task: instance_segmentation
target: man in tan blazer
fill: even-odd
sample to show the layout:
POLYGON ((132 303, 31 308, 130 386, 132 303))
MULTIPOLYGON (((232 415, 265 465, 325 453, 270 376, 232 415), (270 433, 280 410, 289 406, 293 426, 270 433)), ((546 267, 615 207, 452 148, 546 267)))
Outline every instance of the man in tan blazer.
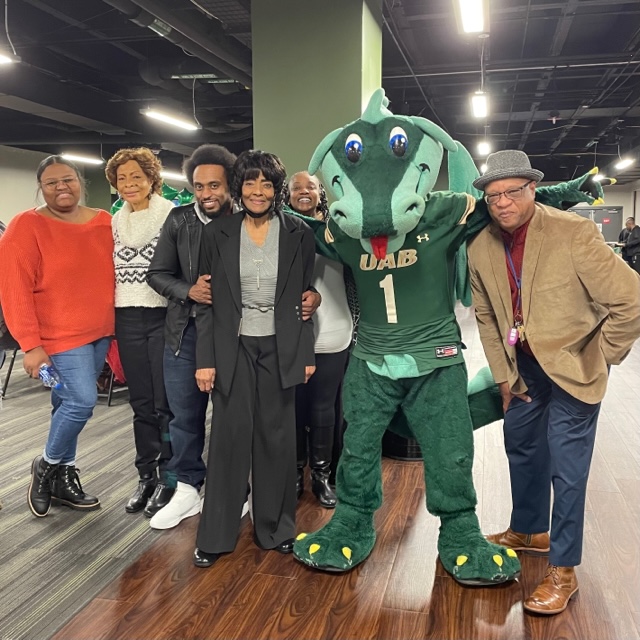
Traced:
POLYGON ((546 615, 562 612, 578 588, 574 568, 581 560, 586 488, 600 404, 606 390, 609 366, 621 363, 640 334, 640 277, 606 245, 594 223, 575 214, 540 205, 534 201, 536 184, 544 175, 531 167, 527 155, 520 151, 501 151, 488 156, 486 172, 473 185, 484 191, 492 221, 470 244, 468 253, 474 304, 482 343, 494 377, 499 384, 505 411, 504 428, 505 446, 509 461, 513 507, 510 526, 505 532, 488 536, 491 541, 521 551, 550 555, 546 577, 524 603, 525 610, 546 615), (550 537, 549 532, 550 494, 552 485, 554 496, 550 537))

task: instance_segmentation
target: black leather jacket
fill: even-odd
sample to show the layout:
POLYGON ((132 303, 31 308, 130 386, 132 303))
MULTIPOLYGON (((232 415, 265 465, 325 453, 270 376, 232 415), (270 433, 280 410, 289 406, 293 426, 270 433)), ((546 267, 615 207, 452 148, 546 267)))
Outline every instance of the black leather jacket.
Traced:
POLYGON ((157 292, 169 300, 165 328, 165 342, 176 355, 179 353, 183 334, 195 303, 188 298, 188 292, 199 276, 199 258, 201 237, 204 225, 195 212, 194 204, 188 204, 172 209, 164 224, 147 273, 147 282, 157 292))

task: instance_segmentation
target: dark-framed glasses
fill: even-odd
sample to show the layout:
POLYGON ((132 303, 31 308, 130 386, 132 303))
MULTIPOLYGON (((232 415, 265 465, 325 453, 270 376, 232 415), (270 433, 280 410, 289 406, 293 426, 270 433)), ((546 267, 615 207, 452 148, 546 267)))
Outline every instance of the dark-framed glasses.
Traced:
POLYGON ((490 205, 496 204, 500 199, 503 195, 507 198, 512 201, 521 199, 523 197, 524 189, 535 180, 530 180, 526 182, 526 183, 519 187, 513 188, 497 193, 486 194, 484 197, 485 202, 490 205))
POLYGON ((58 180, 48 180, 40 183, 43 189, 52 190, 56 188, 60 184, 66 187, 69 187, 74 184, 78 182, 78 177, 70 177, 58 180))

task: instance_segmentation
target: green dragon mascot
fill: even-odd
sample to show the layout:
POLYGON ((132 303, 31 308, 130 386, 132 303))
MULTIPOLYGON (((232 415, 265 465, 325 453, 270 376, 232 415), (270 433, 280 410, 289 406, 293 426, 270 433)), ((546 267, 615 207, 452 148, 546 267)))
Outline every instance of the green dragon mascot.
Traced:
MULTIPOLYGON (((473 428, 503 417, 492 380, 468 385, 461 334, 454 312, 456 296, 470 303, 464 277, 466 270, 464 243, 491 221, 483 201, 469 194, 478 171, 467 151, 438 126, 424 118, 395 116, 387 109, 388 101, 381 89, 375 92, 361 118, 325 136, 311 159, 309 173, 321 171, 334 198, 327 224, 311 220, 320 252, 349 266, 354 274, 361 311, 358 336, 344 381, 344 413, 348 426, 337 477, 338 504, 330 522, 316 533, 300 533, 293 548, 296 559, 316 569, 338 572, 348 571, 369 557, 375 543, 374 513, 382 503, 381 437, 399 411, 423 452, 427 510, 441 520, 438 547, 441 564, 460 584, 493 585, 516 578, 521 568, 515 551, 488 542, 481 533, 476 513, 476 496, 472 480, 473 428), (448 151, 449 191, 432 192, 441 166, 444 148, 448 151)), ((559 186, 538 190, 538 200, 557 206, 563 200, 594 201, 579 190, 587 176, 559 186)))

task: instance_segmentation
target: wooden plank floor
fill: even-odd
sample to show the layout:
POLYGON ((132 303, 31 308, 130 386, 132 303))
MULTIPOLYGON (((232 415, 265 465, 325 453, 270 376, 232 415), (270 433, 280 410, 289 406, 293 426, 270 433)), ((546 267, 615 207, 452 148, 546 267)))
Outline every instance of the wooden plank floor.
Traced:
MULTIPOLYGON (((210 570, 196 569, 191 562, 198 517, 190 519, 171 531, 151 533, 155 542, 140 554, 131 549, 132 563, 66 624, 61 615, 56 640, 124 639, 128 640, 241 638, 246 639, 385 639, 483 640, 556 639, 579 640, 640 640, 640 344, 622 366, 613 368, 608 395, 603 403, 588 493, 583 563, 578 569, 580 590, 565 613, 551 618, 524 614, 521 603, 542 577, 547 559, 522 556, 522 577, 516 582, 493 588, 462 588, 438 564, 436 548, 438 521, 425 511, 421 464, 383 460, 385 501, 376 518, 379 538, 369 561, 347 574, 333 575, 317 572, 295 562, 292 557, 257 549, 253 543, 250 522, 246 518, 236 552, 223 558, 210 570)), ((507 467, 499 422, 476 432, 474 475, 479 500, 478 513, 484 530, 491 533, 508 525, 510 502, 507 467)), ((463 310, 459 314, 468 350, 465 355, 472 375, 485 361, 470 313, 463 310)), ((331 516, 305 493, 298 510, 298 531, 314 530, 331 516)))

